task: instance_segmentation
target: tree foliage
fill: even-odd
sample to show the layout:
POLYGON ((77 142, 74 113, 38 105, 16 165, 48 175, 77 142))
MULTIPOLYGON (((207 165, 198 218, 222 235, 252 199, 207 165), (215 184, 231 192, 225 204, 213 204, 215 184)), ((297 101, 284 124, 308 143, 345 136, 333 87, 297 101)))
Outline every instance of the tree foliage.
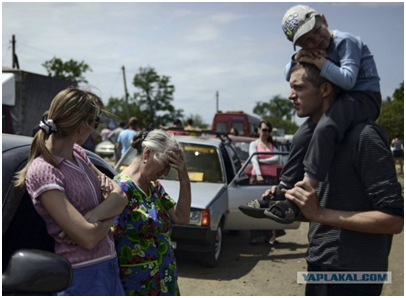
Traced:
POLYGON ((48 76, 53 77, 61 78, 71 80, 73 80, 77 82, 81 82, 88 83, 84 77, 84 73, 88 71, 92 71, 89 65, 83 61, 79 62, 71 59, 68 61, 64 62, 59 58, 54 57, 50 60, 44 62, 42 65, 48 72, 48 76))
POLYGON ((393 98, 388 97, 382 104, 381 109, 380 115, 377 122, 382 128, 386 133, 389 141, 398 133, 400 138, 404 139, 404 82, 400 83, 400 88, 396 89, 393 94, 393 98))
POLYGON ((256 102, 256 106, 254 107, 253 112, 261 117, 261 118, 270 122, 274 128, 284 129, 286 134, 294 134, 298 128, 298 125, 292 121, 295 114, 295 111, 292 104, 290 100, 283 98, 279 95, 277 95, 270 99, 269 102, 256 102))
MULTIPOLYGON (((124 121, 126 122, 130 119, 127 119, 127 112, 125 103, 125 99, 123 97, 122 99, 111 97, 108 102, 106 109, 110 112, 108 113, 114 114, 119 121, 124 121)), ((146 123, 145 115, 141 112, 139 106, 135 103, 133 102, 128 104, 128 108, 130 117, 136 117, 139 121, 141 127, 144 127, 143 123, 145 122, 146 123)))
POLYGON ((139 89, 139 92, 134 94, 134 100, 141 110, 146 116, 146 123, 151 126, 157 126, 160 124, 172 123, 173 119, 178 118, 183 118, 183 109, 176 110, 172 103, 175 89, 174 85, 170 84, 170 77, 166 76, 159 76, 153 68, 148 67, 146 68, 140 68, 139 73, 135 75, 133 82, 134 86, 139 89))

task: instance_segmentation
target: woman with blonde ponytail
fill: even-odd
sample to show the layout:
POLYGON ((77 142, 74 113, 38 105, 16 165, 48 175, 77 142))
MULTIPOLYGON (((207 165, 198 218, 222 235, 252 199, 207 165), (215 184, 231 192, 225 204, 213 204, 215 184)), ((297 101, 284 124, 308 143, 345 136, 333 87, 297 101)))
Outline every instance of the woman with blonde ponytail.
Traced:
POLYGON ((48 115, 43 117, 40 123, 40 129, 35 135, 32 142, 27 166, 18 173, 15 182, 16 186, 26 186, 35 208, 45 221, 48 232, 55 240, 55 253, 63 256, 69 260, 73 269, 73 278, 71 286, 57 295, 97 295, 102 296, 125 295, 120 281, 114 242, 110 229, 115 216, 121 213, 127 202, 126 196, 118 185, 100 172, 90 161, 81 146, 97 126, 104 108, 101 99, 93 93, 75 88, 69 88, 58 93, 51 103, 48 115))

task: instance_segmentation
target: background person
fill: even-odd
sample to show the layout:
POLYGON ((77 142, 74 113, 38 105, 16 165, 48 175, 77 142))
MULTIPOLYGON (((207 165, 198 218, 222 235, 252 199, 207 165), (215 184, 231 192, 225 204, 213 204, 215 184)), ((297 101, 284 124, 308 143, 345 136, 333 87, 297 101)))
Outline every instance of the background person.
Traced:
POLYGON ((101 140, 104 141, 108 140, 107 138, 111 131, 107 126, 106 128, 102 129, 101 134, 100 132, 101 140))
MULTIPOLYGON (((253 166, 250 179, 250 184, 261 184, 276 185, 278 184, 277 177, 277 166, 282 163, 281 159, 281 155, 257 154, 252 157, 251 161, 253 166)), ((272 130, 272 126, 270 122, 262 120, 258 125, 258 129, 259 135, 258 139, 250 143, 249 152, 250 156, 258 152, 271 152, 278 151, 277 144, 273 139, 271 134, 272 130)))
POLYGON ((118 153, 120 154, 117 159, 119 160, 127 151, 130 147, 130 144, 132 139, 136 133, 138 129, 138 119, 135 117, 131 117, 128 122, 127 127, 128 128, 124 129, 119 133, 116 144, 117 152, 118 153))
POLYGON ((403 140, 399 139, 399 134, 396 134, 394 139, 391 142, 391 147, 395 148, 394 149, 393 152, 393 156, 395 160, 395 163, 398 162, 400 167, 400 172, 398 173, 402 174, 403 173, 404 155, 404 144, 403 140))
MULTIPOLYGON (((384 132, 373 121, 363 121, 347 131, 340 146, 335 152, 334 158, 326 180, 319 185, 317 192, 308 181, 297 182, 294 188, 286 191, 285 196, 300 208, 303 215, 310 221, 308 234, 309 244, 306 257, 309 272, 338 271, 345 273, 388 271, 388 261, 393 235, 403 231, 404 203, 401 186, 397 179, 394 164, 384 132)), ((291 90, 288 98, 293 101, 300 117, 307 117, 316 124, 326 111, 333 105, 337 98, 335 86, 320 75, 320 71, 312 64, 298 63, 292 69, 290 81, 291 90)), ((306 283, 306 295, 314 296, 323 295, 352 296, 361 295, 365 296, 380 295, 382 290, 382 284, 329 284, 314 284, 306 283)), ((264 198, 276 190, 276 186, 262 194, 264 198)))
POLYGON ((172 133, 176 135, 187 135, 187 133, 184 129, 182 122, 180 119, 176 118, 173 122, 172 126, 168 128, 168 130, 167 131, 172 133))
POLYGON ((186 128, 185 126, 185 130, 187 130, 189 135, 192 136, 197 136, 197 134, 195 131, 194 133, 195 129, 193 126, 193 119, 189 118, 186 123, 187 123, 186 128))
POLYGON ((120 133, 124 128, 126 124, 124 121, 120 121, 118 127, 113 130, 108 134, 107 138, 110 142, 114 144, 114 153, 115 163, 117 163, 119 159, 118 157, 121 155, 118 151, 116 145, 118 137, 120 133))
POLYGON ((113 237, 110 228, 115 216, 121 213, 126 203, 126 197, 118 185, 105 176, 91 163, 81 146, 98 125, 103 107, 102 100, 92 93, 73 88, 69 88, 59 92, 53 100, 47 117, 43 118, 40 123, 41 130, 37 132, 32 141, 29 159, 27 165, 21 171, 17 173, 16 186, 26 185, 27 190, 31 197, 35 208, 45 222, 49 234, 55 239, 55 253, 65 257, 71 264, 73 269, 72 280, 70 287, 57 295, 125 295, 118 277, 119 272, 113 237))
POLYGON ((120 174, 114 178, 128 197, 128 203, 122 214, 118 217, 113 227, 119 256, 120 276, 127 295, 179 295, 177 265, 171 241, 172 224, 188 224, 190 216, 191 194, 191 187, 183 153, 173 134, 160 129, 149 131, 139 131, 130 144, 137 152, 131 164, 120 174), (167 175, 172 167, 177 171, 180 185, 179 197, 176 203, 166 191, 158 179, 163 175, 167 175))
MULTIPOLYGON (((259 154, 253 156, 251 160, 253 167, 251 171, 250 184, 259 184, 276 185, 278 184, 277 177, 277 165, 281 165, 281 155, 277 155, 259 154)), ((270 122, 262 120, 258 125, 259 139, 250 143, 249 152, 250 157, 257 152, 271 152, 278 151, 277 144, 273 139, 271 133, 273 128, 270 122)), ((254 245, 261 241, 269 242, 270 244, 274 244, 277 237, 287 234, 282 230, 277 232, 276 230, 250 230, 250 243, 254 245)))

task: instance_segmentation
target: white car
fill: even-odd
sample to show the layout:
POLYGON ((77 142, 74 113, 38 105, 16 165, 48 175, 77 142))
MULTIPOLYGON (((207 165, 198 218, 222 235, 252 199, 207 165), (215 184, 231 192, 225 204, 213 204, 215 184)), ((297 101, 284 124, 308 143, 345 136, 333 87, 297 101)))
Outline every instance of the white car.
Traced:
POLYGON ((103 141, 96 145, 95 149, 95 153, 101 157, 103 158, 107 157, 108 158, 113 158, 114 156, 114 144, 108 140, 104 141, 103 141))
MULTIPOLYGON (((238 209, 239 205, 245 204, 249 201, 260 197, 271 185, 250 185, 248 173, 244 173, 244 168, 250 165, 250 156, 243 166, 235 150, 231 145, 230 139, 222 137, 217 138, 201 136, 197 137, 185 136, 175 136, 183 148, 191 182, 192 198, 190 221, 188 225, 174 225, 172 236, 173 246, 180 251, 185 250, 194 252, 198 255, 202 265, 210 267, 216 266, 220 256, 224 230, 269 230, 296 229, 300 227, 300 222, 295 222, 289 225, 280 224, 268 219, 258 219, 247 216, 238 209)), ((179 184, 176 172, 172 169, 168 175, 159 179, 166 190, 176 201, 179 191, 179 184)), ((116 166, 116 171, 121 172, 131 161, 135 154, 135 150, 129 149, 116 166)))

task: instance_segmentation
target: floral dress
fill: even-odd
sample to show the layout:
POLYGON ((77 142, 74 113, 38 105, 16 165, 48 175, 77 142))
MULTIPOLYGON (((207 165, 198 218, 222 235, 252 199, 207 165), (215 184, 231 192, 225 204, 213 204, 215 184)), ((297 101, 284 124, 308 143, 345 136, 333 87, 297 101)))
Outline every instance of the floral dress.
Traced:
POLYGON ((159 181, 151 181, 149 187, 149 195, 145 194, 127 175, 119 174, 114 179, 126 194, 128 198, 128 204, 121 215, 117 217, 112 227, 119 259, 120 276, 126 295, 180 295, 177 282, 177 267, 174 253, 171 244, 172 225, 168 210, 174 207, 176 203, 166 192, 159 181))

